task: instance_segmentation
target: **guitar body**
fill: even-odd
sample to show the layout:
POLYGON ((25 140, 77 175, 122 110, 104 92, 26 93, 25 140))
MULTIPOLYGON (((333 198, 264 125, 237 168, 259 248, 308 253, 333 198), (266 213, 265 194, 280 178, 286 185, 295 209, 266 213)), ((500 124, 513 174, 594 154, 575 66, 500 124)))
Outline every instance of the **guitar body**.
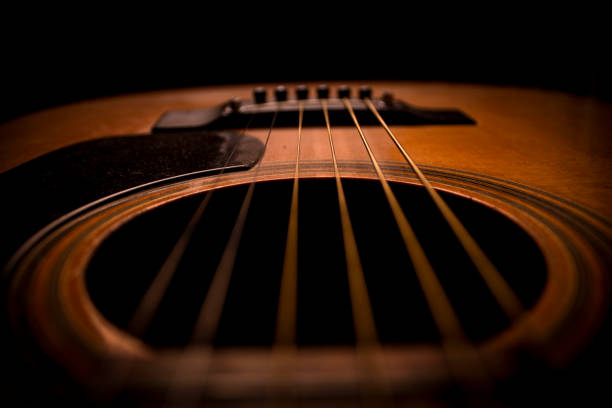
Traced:
MULTIPOLYGON (((612 259, 612 106, 603 102, 556 92, 465 84, 380 82, 371 84, 374 97, 392 91, 394 98, 419 107, 458 109, 475 121, 471 124, 390 125, 394 135, 495 264, 524 305, 521 314, 508 319, 468 262, 446 259, 461 252, 452 241, 440 213, 431 204, 422 184, 383 127, 367 123, 362 130, 376 159, 422 243, 464 327, 469 348, 450 349, 428 311, 430 304, 420 291, 411 262, 401 244, 371 160, 355 125, 330 126, 339 173, 344 187, 378 332, 374 347, 360 347, 347 281, 343 241, 330 138, 326 125, 299 126, 296 112, 294 126, 236 128, 210 131, 150 133, 166 111, 208 109, 235 98, 251 99, 252 87, 234 86, 152 92, 87 101, 27 115, 0 125, 0 183, 3 189, 4 280, 8 302, 7 327, 12 334, 6 348, 17 374, 14 399, 37 399, 23 394, 31 385, 44 390, 41 395, 78 401, 166 403, 221 402, 232 404, 278 401, 356 403, 362 400, 452 404, 464 397, 487 403, 494 399, 513 405, 554 399, 595 397, 601 390, 591 370, 596 362, 609 361, 606 342, 610 267, 612 259), (182 265, 160 309, 161 315, 146 334, 137 335, 129 324, 131 314, 208 191, 216 191, 201 220, 209 230, 197 233, 184 256, 194 267, 182 265), (192 342, 189 331, 206 296, 251 184, 256 185, 234 266, 216 337, 209 342, 192 342), (299 180, 297 280, 297 336, 292 347, 278 347, 275 330, 295 180, 299 180), (473 380, 472 355, 485 367, 485 380, 473 380), (214 155, 230 148, 241 156, 228 161, 214 155)), ((330 84, 332 96, 340 84, 330 84)))

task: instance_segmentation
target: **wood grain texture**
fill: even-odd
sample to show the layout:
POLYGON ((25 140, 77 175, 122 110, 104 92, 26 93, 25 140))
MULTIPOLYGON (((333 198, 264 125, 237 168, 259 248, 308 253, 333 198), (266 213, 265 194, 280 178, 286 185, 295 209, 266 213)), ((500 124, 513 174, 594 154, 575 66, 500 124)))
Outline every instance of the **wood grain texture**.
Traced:
MULTIPOLYGON (((373 84, 374 96, 389 91, 406 102, 425 107, 454 107, 462 110, 477 120, 477 126, 426 126, 393 128, 398 137, 417 163, 459 169, 506 179, 547 191, 597 211, 608 218, 612 218, 612 142, 612 105, 594 100, 556 92, 475 85, 432 83, 377 82, 373 84)), ((183 90, 170 90, 92 100, 31 114, 0 125, 0 173, 52 150, 78 142, 105 136, 148 132, 152 125, 164 111, 172 109, 193 109, 215 105, 236 96, 249 99, 252 86, 233 86, 183 90)), ((290 160, 295 147, 296 130, 274 130, 265 160, 290 160)), ((324 129, 304 129, 303 159, 331 160, 324 129)), ((338 160, 368 158, 361 145, 353 142, 357 132, 350 128, 336 128, 333 133, 337 141, 338 160)), ((365 134, 371 138, 374 151, 379 160, 402 160, 382 129, 368 127, 365 134)), ((254 131, 249 132, 263 138, 266 131, 254 131)))

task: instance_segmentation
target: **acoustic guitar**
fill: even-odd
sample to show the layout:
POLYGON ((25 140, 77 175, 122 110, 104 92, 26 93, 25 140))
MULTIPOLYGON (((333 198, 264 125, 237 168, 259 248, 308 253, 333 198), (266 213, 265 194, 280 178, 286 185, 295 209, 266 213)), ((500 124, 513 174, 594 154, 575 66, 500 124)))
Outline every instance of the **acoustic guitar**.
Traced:
POLYGON ((607 320, 612 242, 612 106, 603 102, 553 91, 445 83, 376 82, 369 84, 290 84, 263 87, 233 86, 151 92, 86 101, 23 116, 0 126, 0 184, 2 188, 3 283, 6 296, 6 371, 11 377, 5 396, 23 404, 57 401, 79 404, 191 405, 204 404, 252 406, 273 404, 330 405, 525 405, 556 402, 586 402, 604 396, 605 374, 595 375, 598 366, 609 367, 607 320))

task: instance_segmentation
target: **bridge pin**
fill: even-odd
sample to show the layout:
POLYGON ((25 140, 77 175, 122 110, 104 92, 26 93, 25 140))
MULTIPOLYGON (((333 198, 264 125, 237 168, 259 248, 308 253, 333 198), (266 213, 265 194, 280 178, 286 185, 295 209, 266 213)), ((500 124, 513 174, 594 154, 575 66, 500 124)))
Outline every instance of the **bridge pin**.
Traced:
POLYGON ((286 87, 281 85, 282 86, 277 86, 275 90, 275 97, 278 102, 286 101, 287 99, 287 89, 286 87))
POLYGON ((327 99, 329 96, 329 89, 327 85, 322 84, 317 87, 317 95, 319 99, 327 99))
POLYGON ((338 93, 338 98, 342 99, 343 98, 350 98, 351 90, 347 85, 343 85, 339 87, 337 91, 338 93))
POLYGON ((305 85, 299 85, 296 89, 296 96, 298 100, 304 100, 308 98, 309 90, 307 86, 305 85))
POLYGON ((261 87, 258 87, 253 90, 254 101, 259 104, 261 103, 265 103, 266 101, 266 92, 265 88, 261 87))

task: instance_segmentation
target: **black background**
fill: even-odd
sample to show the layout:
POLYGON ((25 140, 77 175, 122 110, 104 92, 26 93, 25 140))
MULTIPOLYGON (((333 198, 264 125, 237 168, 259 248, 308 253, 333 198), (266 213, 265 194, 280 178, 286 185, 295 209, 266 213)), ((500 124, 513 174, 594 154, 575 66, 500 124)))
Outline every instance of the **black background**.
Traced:
POLYGON ((469 9, 435 4, 431 10, 417 10, 412 3, 365 4, 358 9, 352 4, 333 4, 338 10, 329 10, 331 4, 310 3, 250 4, 202 4, 202 9, 188 8, 177 9, 165 4, 138 9, 107 5, 84 8, 73 6, 64 9, 36 7, 4 10, 1 27, 3 45, 0 78, 2 89, 0 123, 25 113, 83 99, 147 90, 216 84, 303 81, 397 79, 407 80, 476 82, 552 89, 609 100, 611 96, 608 32, 604 13, 585 4, 535 9, 532 5, 469 9))

